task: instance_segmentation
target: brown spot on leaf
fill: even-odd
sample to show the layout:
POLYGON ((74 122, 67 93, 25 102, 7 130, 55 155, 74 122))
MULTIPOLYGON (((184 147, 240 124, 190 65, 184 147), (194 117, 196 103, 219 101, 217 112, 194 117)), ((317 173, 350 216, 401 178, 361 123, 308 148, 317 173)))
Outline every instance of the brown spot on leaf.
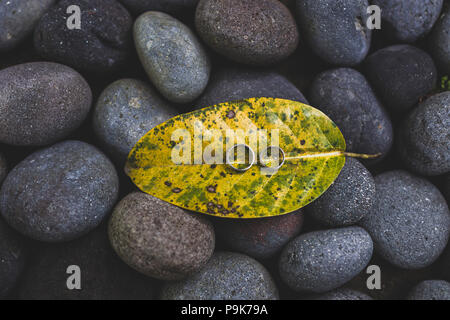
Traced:
POLYGON ((171 190, 173 191, 171 192, 175 193, 179 193, 183 190, 179 188, 175 188, 171 190))
POLYGON ((168 181, 165 181, 164 184, 169 187, 172 186, 172 183, 168 181))
POLYGON ((236 113, 232 110, 228 111, 228 112, 226 116, 227 116, 227 118, 231 119, 235 117, 236 115, 236 113))
POLYGON ((211 193, 215 193, 216 191, 216 186, 208 186, 207 189, 207 191, 211 193))

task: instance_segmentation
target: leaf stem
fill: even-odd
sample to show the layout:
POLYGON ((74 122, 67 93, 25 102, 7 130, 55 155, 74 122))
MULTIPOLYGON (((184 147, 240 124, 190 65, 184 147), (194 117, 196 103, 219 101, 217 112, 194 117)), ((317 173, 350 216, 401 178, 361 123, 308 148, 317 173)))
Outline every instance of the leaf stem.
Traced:
POLYGON ((354 158, 369 159, 371 159, 376 158, 382 155, 381 153, 376 154, 372 155, 366 154, 360 154, 348 152, 344 152, 342 153, 345 157, 346 156, 354 158))

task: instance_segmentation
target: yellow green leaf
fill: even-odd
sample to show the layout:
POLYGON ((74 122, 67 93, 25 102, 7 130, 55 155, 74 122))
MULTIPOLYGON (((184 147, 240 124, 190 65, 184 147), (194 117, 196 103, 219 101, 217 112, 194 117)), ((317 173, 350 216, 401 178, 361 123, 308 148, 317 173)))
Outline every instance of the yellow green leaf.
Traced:
POLYGON ((143 191, 156 197, 185 209, 222 217, 235 218, 255 218, 281 215, 297 210, 319 197, 336 179, 345 163, 345 141, 338 127, 322 112, 310 106, 289 100, 269 98, 253 98, 241 101, 220 104, 175 117, 151 130, 138 142, 130 153, 125 169, 132 181, 143 191), (225 156, 230 147, 239 143, 244 143, 250 146, 255 152, 257 163, 247 171, 240 172, 233 169, 226 163, 225 156), (264 167, 257 154, 265 147, 276 143, 285 153, 285 163, 277 170, 271 171, 264 167), (222 161, 212 164, 208 162, 212 156, 222 161), (179 155, 178 159, 174 162, 174 155, 179 155), (236 134, 230 138, 230 131, 236 134), (205 154, 209 154, 210 158, 205 158, 205 154))

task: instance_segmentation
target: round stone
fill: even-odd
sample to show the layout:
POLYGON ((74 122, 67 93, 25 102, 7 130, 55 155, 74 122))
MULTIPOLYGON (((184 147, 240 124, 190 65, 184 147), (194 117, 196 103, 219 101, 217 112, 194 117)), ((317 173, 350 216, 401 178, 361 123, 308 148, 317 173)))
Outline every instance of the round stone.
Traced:
POLYGON ((450 282, 442 280, 428 280, 420 283, 415 287, 411 291, 408 296, 408 300, 450 300, 450 282))
POLYGON ((34 35, 34 44, 37 51, 41 56, 49 60, 62 63, 87 72, 108 72, 113 71, 122 66, 129 56, 132 49, 131 33, 132 25, 132 18, 126 9, 116 0, 62 0, 44 15, 36 27, 34 35), (74 11, 67 13, 68 8, 75 5, 81 9, 81 24, 79 29, 68 28, 74 11))
POLYGON ((432 176, 444 174, 450 171, 450 90, 433 96, 429 98, 420 104, 411 112, 402 125, 398 132, 397 146, 399 155, 405 165, 412 170, 420 174, 432 176))
POLYGON ((241 254, 228 252, 219 252, 214 254, 212 258, 204 268, 189 278, 180 282, 176 282, 166 283, 162 289, 161 298, 165 300, 278 300, 278 291, 272 278, 268 271, 257 261, 247 256, 241 254))
POLYGON ((292 289, 298 291, 308 291, 318 293, 323 293, 338 288, 352 279, 362 271, 367 265, 372 257, 373 245, 371 238, 365 230, 359 227, 349 227, 343 228, 312 232, 301 235, 289 243, 282 252, 279 261, 279 270, 282 280, 292 289))
POLYGON ((93 121, 94 131, 106 150, 123 162, 136 143, 150 130, 159 124, 175 116, 178 113, 165 101, 160 96, 154 89, 142 81, 131 79, 123 79, 115 82, 110 85, 104 90, 99 98, 94 112, 93 121))
POLYGON ((123 4, 133 12, 139 14, 149 11, 160 11, 173 14, 175 13, 177 14, 182 13, 187 11, 185 10, 194 10, 199 0, 120 0, 123 4))
POLYGON ((448 6, 446 10, 445 8, 440 18, 437 22, 430 36, 430 49, 433 57, 440 68, 442 68, 443 73, 450 74, 450 10, 450 6, 448 6))
POLYGON ((347 301, 368 300, 373 300, 373 298, 361 292, 355 290, 343 288, 341 288, 329 292, 324 294, 314 298, 316 299, 314 300, 326 300, 347 301))
POLYGON ((185 103, 190 102, 199 96, 205 88, 208 82, 210 73, 210 63, 205 51, 193 32, 189 28, 179 21, 172 17, 164 13, 158 12, 147 12, 140 16, 135 23, 134 28, 134 39, 137 52, 144 67, 150 79, 158 90, 170 101, 178 103, 185 103))
POLYGON ((80 74, 68 67, 59 64, 43 62, 36 62, 18 65, 4 69, 0 71, 0 126, 0 142, 14 145, 27 146, 39 146, 53 143, 65 137, 81 125, 88 114, 91 106, 92 98, 90 87, 80 74))
POLYGON ((0 193, 0 212, 9 224, 23 234, 31 238, 42 241, 51 242, 67 241, 81 236, 98 226, 105 216, 113 207, 117 198, 119 185, 117 173, 111 162, 95 147, 80 141, 66 141, 34 153, 21 162, 9 173, 2 186, 0 193))
POLYGON ((235 61, 251 65, 259 65, 264 66, 278 62, 292 54, 297 47, 299 39, 296 23, 290 11, 280 2, 276 0, 200 0, 197 8, 195 21, 197 30, 204 41, 217 52, 235 61))
POLYGON ((442 195, 436 187, 425 179, 415 176, 405 171, 391 171, 379 175, 375 177, 377 196, 371 213, 365 216, 360 223, 370 233, 375 245, 375 251, 386 260, 395 266, 406 269, 419 269, 431 265, 440 255, 446 247, 450 233, 450 213, 446 202, 442 195))
POLYGON ((1 152, 0 154, 0 187, 1 187, 3 180, 6 178, 8 170, 8 166, 5 158, 3 154, 1 152))
POLYGON ((112 246, 120 257, 130 266, 142 273, 151 277, 164 280, 177 280, 182 279, 193 273, 198 272, 207 262, 213 253, 215 245, 215 237, 214 230, 210 222, 198 214, 192 214, 147 194, 136 192, 125 197, 115 208, 109 223, 109 235, 112 246))

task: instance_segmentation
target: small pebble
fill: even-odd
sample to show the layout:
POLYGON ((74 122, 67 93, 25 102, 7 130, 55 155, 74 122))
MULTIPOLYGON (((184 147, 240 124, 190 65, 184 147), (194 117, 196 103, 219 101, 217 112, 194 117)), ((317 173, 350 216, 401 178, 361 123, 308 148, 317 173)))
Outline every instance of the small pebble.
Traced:
POLYGON ((437 22, 430 36, 430 47, 431 53, 437 64, 442 69, 443 73, 450 74, 450 5, 443 12, 440 18, 437 22))
POLYGON ((355 224, 370 212, 375 201, 376 193, 376 189, 374 180, 370 172, 357 160, 353 158, 347 158, 344 166, 339 176, 327 191, 319 198, 309 205, 306 209, 309 214, 322 223, 330 227, 336 227, 347 226, 355 224))
POLYGON ((2 153, 0 153, 0 187, 1 187, 3 180, 6 178, 8 170, 8 167, 6 159, 2 153))
POLYGON ((257 261, 247 256, 241 254, 228 252, 217 252, 203 269, 186 280, 179 282, 166 283, 162 289, 161 298, 164 300, 278 300, 278 291, 271 276, 265 268, 257 261))
POLYGON ((114 205, 118 194, 119 183, 116 171, 110 160, 94 147, 81 141, 66 141, 33 153, 18 164, 8 175, 4 182, 0 191, 0 212, 9 224, 24 235, 36 240, 50 242, 58 242, 71 240, 81 236, 98 226, 114 205))
POLYGON ((339 68, 326 71, 318 75, 313 82, 310 91, 309 99, 312 105, 325 113, 335 122, 342 132, 346 140, 347 147, 347 151, 368 154, 383 154, 377 160, 381 159, 390 151, 393 141, 393 129, 390 119, 385 110, 375 95, 371 87, 363 75, 354 69, 346 68, 339 68))
POLYGON ((134 28, 134 38, 137 52, 144 67, 150 79, 158 90, 169 100, 176 103, 185 103, 190 102, 198 97, 204 90, 208 82, 210 74, 210 64, 209 59, 201 44, 194 33, 186 26, 174 18, 164 13, 158 12, 147 12, 139 17, 135 23, 134 28))
POLYGON ((80 70, 94 73, 109 72, 114 71, 125 63, 132 50, 131 32, 132 28, 132 18, 127 10, 116 0, 62 0, 44 15, 36 27, 34 35, 34 44, 37 51, 41 56, 52 61, 59 62, 73 67, 80 70), (70 29, 67 25, 71 13, 67 13, 67 9, 73 5, 77 5, 81 10, 81 29, 70 29))
POLYGON ((20 146, 40 146, 50 144, 62 139, 79 127, 88 115, 92 100, 92 94, 89 86, 82 76, 71 68, 59 64, 44 62, 37 62, 17 65, 0 71, 0 142, 20 146))
POLYGON ((365 216, 360 223, 370 234, 374 242, 376 253, 395 266, 406 269, 419 269, 429 266, 441 255, 447 244, 450 233, 450 213, 446 202, 442 195, 436 187, 425 179, 413 175, 405 171, 391 171, 376 176, 375 180, 377 192, 376 202, 372 208, 372 212, 365 216))
POLYGON ((188 213, 182 209, 158 199, 150 195, 139 192, 135 192, 124 198, 115 208, 109 223, 109 235, 112 246, 120 257, 130 266, 142 273, 151 277, 164 280, 180 280, 200 270, 207 262, 213 253, 215 245, 215 236, 213 227, 210 222, 200 215, 188 213))
POLYGON ((410 292, 408 296, 408 300, 440 300, 438 301, 446 300, 446 301, 450 300, 450 282, 442 280, 428 280, 420 283, 410 292))
POLYGON ((372 31, 366 27, 366 22, 368 18, 367 9, 369 5, 368 0, 297 0, 297 6, 296 6, 301 33, 315 54, 331 64, 345 66, 353 66, 359 64, 366 56, 370 48, 372 31))
POLYGON ((286 246, 281 254, 279 261, 279 270, 282 280, 292 289, 298 291, 305 291, 317 293, 323 293, 337 288, 345 284, 361 272, 367 265, 372 257, 373 247, 372 241, 368 233, 363 229, 359 227, 349 227, 343 228, 312 232, 301 235, 292 241, 286 246))
POLYGON ((382 30, 388 37, 392 37, 402 42, 414 42, 428 33, 432 28, 439 16, 444 0, 372 0, 372 5, 376 5, 380 7, 382 20, 382 30))
POLYGON ((200 0, 120 0, 121 4, 122 3, 133 12, 139 14, 143 13, 147 11, 160 11, 173 14, 176 13, 182 13, 188 10, 194 10, 199 1, 200 0))
POLYGON ((450 171, 450 90, 442 93, 432 96, 417 106, 409 115, 405 120, 398 132, 397 147, 399 155, 405 165, 412 170, 420 174, 432 176, 444 174, 450 171))
POLYGON ((195 20, 197 31, 205 42, 218 53, 237 62, 252 65, 264 66, 276 63, 291 55, 298 46, 299 38, 296 22, 288 9, 280 2, 276 0, 200 0, 197 8, 195 20))
POLYGON ((425 96, 433 90, 437 82, 437 71, 434 63, 431 57, 424 51, 418 48, 408 45, 395 45, 378 50, 369 56, 365 63, 367 76, 374 88, 376 92, 384 102, 390 111, 404 114, 413 107, 425 96))
POLYGON ((355 290, 343 288, 340 288, 324 294, 314 298, 316 299, 314 300, 326 300, 347 301, 368 300, 373 300, 373 298, 361 292, 355 290))
POLYGON ((108 86, 102 93, 97 103, 93 118, 93 125, 95 133, 106 150, 123 162, 126 158, 133 147, 147 132, 159 124, 175 116, 178 113, 165 101, 164 101, 154 89, 142 81, 131 79, 123 79, 115 82, 108 86))

